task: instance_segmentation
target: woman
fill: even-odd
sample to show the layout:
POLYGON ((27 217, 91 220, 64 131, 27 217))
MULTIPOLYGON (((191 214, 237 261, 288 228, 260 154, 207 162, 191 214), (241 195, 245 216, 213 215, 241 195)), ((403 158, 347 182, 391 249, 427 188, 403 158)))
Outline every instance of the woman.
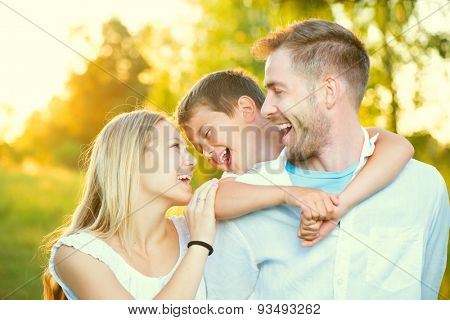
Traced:
POLYGON ((195 161, 186 149, 186 145, 178 130, 160 115, 143 110, 118 115, 105 126, 95 140, 91 152, 84 194, 71 219, 70 225, 62 231, 62 237, 53 245, 48 268, 44 275, 44 299, 206 299, 206 293, 202 275, 206 260, 211 251, 215 234, 214 199, 218 180, 212 180, 200 187, 193 196, 189 183, 195 161), (191 200, 185 212, 185 217, 166 218, 165 213, 172 206, 185 205, 191 200), (190 238, 196 242, 189 243, 190 238))

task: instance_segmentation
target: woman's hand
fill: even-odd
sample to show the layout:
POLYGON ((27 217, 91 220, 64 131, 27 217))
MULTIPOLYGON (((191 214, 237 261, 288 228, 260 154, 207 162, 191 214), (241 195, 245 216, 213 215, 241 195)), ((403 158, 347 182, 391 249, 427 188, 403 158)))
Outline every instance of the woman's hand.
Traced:
POLYGON ((203 241, 213 246, 215 235, 215 219, 214 204, 218 183, 218 179, 212 179, 201 186, 196 190, 189 204, 184 210, 184 214, 186 218, 190 233, 190 237, 191 241, 203 241))

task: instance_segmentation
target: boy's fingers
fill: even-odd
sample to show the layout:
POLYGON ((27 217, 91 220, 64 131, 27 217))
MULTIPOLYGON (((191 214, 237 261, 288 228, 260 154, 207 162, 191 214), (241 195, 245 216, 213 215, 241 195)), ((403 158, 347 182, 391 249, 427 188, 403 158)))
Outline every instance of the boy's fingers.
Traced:
POLYGON ((302 213, 302 217, 303 217, 308 220, 313 220, 312 214, 310 209, 309 206, 301 205, 302 213))
POLYGON ((317 205, 315 202, 310 205, 308 206, 310 206, 310 210, 312 219, 316 220, 320 220, 320 211, 317 207, 317 205))
POLYGON ((301 246, 305 248, 308 247, 310 247, 314 245, 323 239, 323 238, 320 237, 320 236, 312 240, 306 240, 302 241, 301 246))
POLYGON ((303 222, 300 226, 301 231, 302 230, 311 231, 318 231, 322 223, 322 221, 314 221, 314 223, 308 224, 303 224, 303 222))
POLYGON ((315 239, 318 235, 318 233, 316 232, 312 232, 304 231, 300 230, 298 233, 298 237, 307 240, 311 240, 315 239))
POLYGON ((301 222, 300 225, 307 226, 309 226, 317 223, 317 221, 313 219, 307 219, 302 216, 301 222))
POLYGON ((328 213, 326 206, 324 202, 324 200, 320 200, 316 202, 316 206, 318 213, 317 211, 318 216, 318 220, 324 221, 327 217, 327 211, 328 213))

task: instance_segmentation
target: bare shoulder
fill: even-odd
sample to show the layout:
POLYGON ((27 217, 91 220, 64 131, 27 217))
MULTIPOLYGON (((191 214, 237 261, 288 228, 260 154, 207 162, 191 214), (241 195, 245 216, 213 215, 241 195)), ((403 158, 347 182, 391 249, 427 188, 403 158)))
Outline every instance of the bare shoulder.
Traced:
POLYGON ((96 258, 73 247, 61 245, 55 254, 54 260, 56 272, 61 279, 76 295, 80 299, 132 299, 131 295, 123 288, 110 268, 104 263, 96 258))

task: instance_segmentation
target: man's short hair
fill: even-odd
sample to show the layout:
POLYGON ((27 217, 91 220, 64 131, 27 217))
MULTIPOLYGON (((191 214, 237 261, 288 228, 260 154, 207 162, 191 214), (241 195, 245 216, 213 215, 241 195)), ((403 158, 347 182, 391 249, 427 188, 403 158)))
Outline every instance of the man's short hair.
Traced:
POLYGON ((369 75, 370 63, 368 55, 362 42, 350 31, 336 23, 328 21, 311 19, 291 24, 285 28, 273 32, 259 40, 255 43, 252 50, 255 56, 262 59, 266 59, 273 51, 281 47, 290 50, 292 67, 299 72, 316 80, 323 76, 325 72, 330 70, 346 80, 350 88, 354 93, 354 101, 358 109, 360 105, 367 85, 369 75))
POLYGON ((237 108, 237 104, 240 97, 244 96, 248 96, 254 101, 257 108, 261 109, 265 99, 264 94, 253 77, 241 70, 228 70, 211 73, 205 76, 195 84, 188 94, 182 99, 177 108, 177 117, 178 123, 182 126, 189 121, 198 107, 206 107, 213 111, 225 113, 230 117, 234 115, 237 108))

